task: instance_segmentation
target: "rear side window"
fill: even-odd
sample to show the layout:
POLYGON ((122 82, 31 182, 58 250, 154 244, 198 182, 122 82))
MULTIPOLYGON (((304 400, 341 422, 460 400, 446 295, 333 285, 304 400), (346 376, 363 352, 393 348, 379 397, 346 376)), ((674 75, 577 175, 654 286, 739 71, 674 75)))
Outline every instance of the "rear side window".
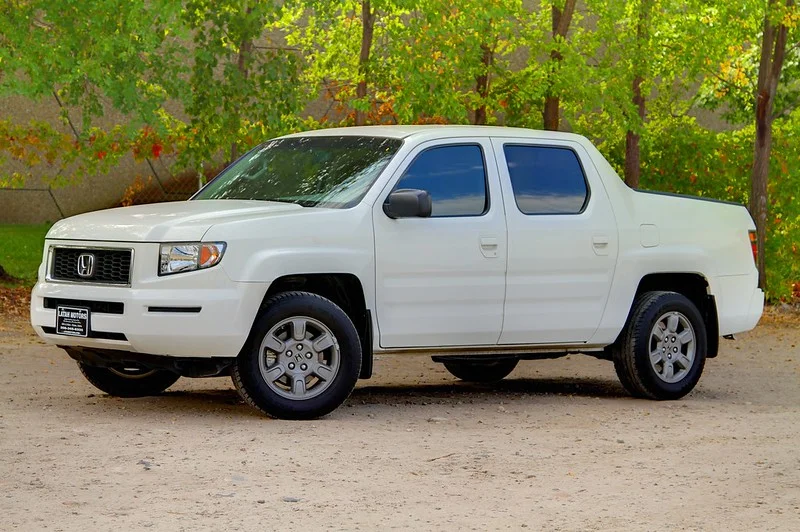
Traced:
POLYGON ((477 145, 455 145, 431 148, 418 155, 408 168, 394 189, 418 189, 427 191, 432 197, 432 217, 479 216, 485 213, 488 207, 486 172, 482 149, 477 145))
POLYGON ((521 212, 525 214, 576 214, 582 211, 588 199, 588 190, 584 173, 575 152, 567 148, 514 145, 504 145, 504 151, 516 204, 521 212))

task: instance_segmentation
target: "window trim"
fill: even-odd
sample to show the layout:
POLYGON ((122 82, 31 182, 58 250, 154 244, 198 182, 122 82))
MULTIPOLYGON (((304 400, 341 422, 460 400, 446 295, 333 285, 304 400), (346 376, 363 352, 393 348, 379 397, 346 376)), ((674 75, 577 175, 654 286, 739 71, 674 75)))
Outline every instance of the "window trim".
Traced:
POLYGON ((434 216, 427 217, 426 219, 459 218, 476 218, 486 216, 492 209, 487 160, 483 145, 478 142, 457 142, 455 143, 449 143, 437 144, 426 147, 413 156, 413 159, 404 167, 400 176, 384 199, 384 203, 393 192, 397 190, 399 185, 409 169, 422 155, 429 151, 436 149, 454 147, 478 147, 482 161, 484 172, 485 207, 483 212, 479 214, 465 214, 434 216))
POLYGON ((550 144, 531 144, 520 142, 505 142, 502 144, 503 152, 503 158, 508 175, 511 192, 516 207, 519 213, 525 216, 577 216, 582 214, 586 211, 592 196, 591 187, 581 158, 576 150, 570 146, 550 144), (560 149, 571 151, 577 160, 586 188, 586 193, 585 198, 580 210, 576 212, 532 213, 526 213, 521 210, 516 196, 505 150, 506 146, 517 147, 539 148, 560 149))

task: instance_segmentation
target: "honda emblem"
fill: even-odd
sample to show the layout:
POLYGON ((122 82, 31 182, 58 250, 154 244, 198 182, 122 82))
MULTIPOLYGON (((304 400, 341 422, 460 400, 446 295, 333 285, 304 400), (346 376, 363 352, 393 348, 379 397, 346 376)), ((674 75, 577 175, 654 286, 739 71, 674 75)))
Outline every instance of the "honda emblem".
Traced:
POLYGON ((95 255, 87 253, 79 255, 77 263, 77 272, 80 277, 85 278, 90 278, 94 275, 95 271, 95 255))

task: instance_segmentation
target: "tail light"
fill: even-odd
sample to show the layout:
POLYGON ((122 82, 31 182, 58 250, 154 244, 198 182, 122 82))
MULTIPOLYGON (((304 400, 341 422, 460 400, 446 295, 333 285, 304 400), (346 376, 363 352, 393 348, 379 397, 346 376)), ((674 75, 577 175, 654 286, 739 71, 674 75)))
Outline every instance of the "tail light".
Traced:
POLYGON ((751 248, 754 261, 755 264, 758 265, 758 247, 756 231, 751 230, 748 231, 751 248))

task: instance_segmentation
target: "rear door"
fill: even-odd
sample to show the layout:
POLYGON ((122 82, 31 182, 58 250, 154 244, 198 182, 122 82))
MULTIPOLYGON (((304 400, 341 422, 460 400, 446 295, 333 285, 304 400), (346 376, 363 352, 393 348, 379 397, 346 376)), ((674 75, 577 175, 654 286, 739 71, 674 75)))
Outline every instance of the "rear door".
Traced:
POLYGON ((461 138, 424 143, 412 151, 376 202, 373 212, 376 258, 376 303, 381 346, 389 348, 480 345, 495 345, 501 333, 505 290, 506 236, 504 209, 492 144, 486 138, 461 138), (383 211, 382 204, 393 189, 426 189, 432 196, 433 209, 431 218, 390 219, 383 211))
POLYGON ((579 144, 566 141, 537 141, 529 139, 493 139, 507 216, 508 239, 507 293, 504 309, 504 324, 499 344, 575 343, 586 342, 598 327, 606 305, 616 262, 618 241, 615 218, 600 178, 589 159, 585 151, 579 144))

